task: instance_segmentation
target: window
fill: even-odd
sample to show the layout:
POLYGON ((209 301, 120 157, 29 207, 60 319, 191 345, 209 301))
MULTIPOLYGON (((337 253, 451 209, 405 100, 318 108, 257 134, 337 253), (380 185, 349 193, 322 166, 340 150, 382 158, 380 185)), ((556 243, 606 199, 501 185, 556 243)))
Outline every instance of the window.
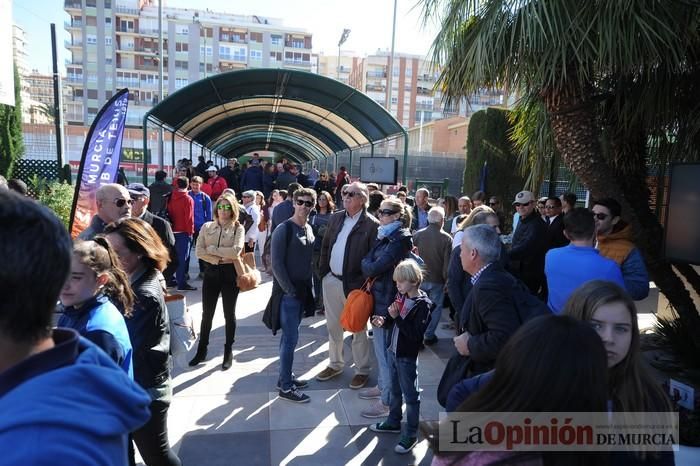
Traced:
POLYGON ((231 55, 231 48, 226 46, 219 46, 219 57, 223 59, 230 59, 231 55))
POLYGON ((187 52, 188 50, 188 43, 186 43, 176 42, 175 46, 176 48, 176 52, 187 52))
POLYGON ((188 35, 189 33, 189 25, 185 25, 177 24, 175 26, 177 36, 178 35, 188 35))
POLYGON ((237 61, 246 61, 247 57, 247 49, 245 48, 234 48, 233 51, 233 59, 237 61))
POLYGON ((112 46, 112 37, 105 37, 105 46, 112 46))
POLYGON ((184 78, 176 78, 175 81, 175 85, 176 89, 179 89, 188 85, 188 79, 184 78))
POLYGON ((113 61, 111 57, 106 57, 105 60, 105 64, 110 65, 114 62, 113 61))
POLYGON ((96 35, 91 34, 87 34, 86 37, 86 43, 89 44, 97 44, 97 39, 96 35))
POLYGON ((87 97, 90 99, 96 99, 98 98, 97 93, 98 91, 95 89, 88 89, 87 92, 87 97))
MULTIPOLYGON (((213 48, 210 46, 206 46, 206 55, 210 57, 213 55, 213 48)), ((205 46, 201 45, 203 46, 200 46, 200 56, 203 56, 205 53, 205 46)))
POLYGON ((280 52, 270 52, 270 59, 273 61, 282 61, 282 53, 280 52))
POLYGON ((283 45, 282 35, 272 35, 271 38, 271 43, 274 45, 283 45))
POLYGON ((293 38, 291 42, 291 47, 294 48, 305 48, 304 41, 303 39, 293 38))
POLYGON ((249 34, 249 38, 250 42, 254 42, 261 43, 263 42, 263 34, 259 32, 250 32, 249 34))
POLYGON ((112 24, 112 18, 110 17, 105 17, 105 24, 110 25, 112 24))
POLYGON ((250 53, 250 59, 253 60, 262 60, 262 52, 258 50, 251 50, 250 53))

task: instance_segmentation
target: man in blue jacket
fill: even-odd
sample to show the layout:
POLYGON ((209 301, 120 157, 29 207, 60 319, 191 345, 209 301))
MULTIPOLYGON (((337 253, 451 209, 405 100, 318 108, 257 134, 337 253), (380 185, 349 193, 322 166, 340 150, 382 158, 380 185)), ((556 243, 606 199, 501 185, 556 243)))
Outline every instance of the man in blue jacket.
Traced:
POLYGON ((70 237, 55 215, 39 204, 7 191, 0 191, 0 255, 5 263, 0 269, 0 292, 4 298, 0 310, 0 431, 0 448, 3 465, 94 464, 122 466, 128 463, 127 448, 128 434, 143 425, 149 418, 150 397, 140 388, 101 350, 69 329, 51 329, 53 312, 61 289, 70 271, 72 248, 70 237))
POLYGON ((545 271, 548 287, 548 306, 556 314, 560 314, 569 297, 578 287, 591 280, 601 280, 612 281, 625 289, 625 286, 620 268, 613 260, 604 257, 593 247, 596 229, 593 213, 585 208, 574 208, 563 217, 564 235, 571 241, 568 246, 552 249, 545 256, 545 271))

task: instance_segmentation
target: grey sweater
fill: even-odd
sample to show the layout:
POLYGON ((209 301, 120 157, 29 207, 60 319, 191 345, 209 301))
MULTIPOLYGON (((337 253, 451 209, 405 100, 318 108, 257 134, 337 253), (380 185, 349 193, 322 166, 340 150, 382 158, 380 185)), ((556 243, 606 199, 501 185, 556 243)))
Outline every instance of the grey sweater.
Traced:
POLYGON ((271 242, 272 269, 274 278, 287 295, 296 296, 298 287, 311 281, 312 274, 312 261, 314 238, 311 226, 307 223, 304 228, 300 227, 290 219, 280 224, 273 232, 271 242), (288 228, 292 228, 292 233, 288 236, 288 228), (289 236, 289 243, 286 241, 289 236))

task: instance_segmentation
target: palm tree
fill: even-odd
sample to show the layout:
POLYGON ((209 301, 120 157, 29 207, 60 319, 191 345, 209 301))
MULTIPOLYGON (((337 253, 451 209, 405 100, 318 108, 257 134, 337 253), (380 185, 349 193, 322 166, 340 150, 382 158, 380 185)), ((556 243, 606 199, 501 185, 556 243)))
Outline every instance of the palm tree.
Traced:
POLYGON ((439 84, 448 99, 460 99, 486 88, 504 88, 522 96, 521 105, 530 105, 530 112, 544 112, 538 115, 526 111, 521 114, 549 124, 547 128, 535 125, 526 126, 531 133, 528 149, 536 156, 537 150, 554 149, 594 197, 614 197, 620 201, 636 234, 635 240, 643 253, 652 278, 677 311, 682 322, 694 335, 696 348, 700 351, 700 317, 679 275, 683 275, 700 292, 700 278, 691 267, 674 267, 662 257, 663 229, 649 207, 646 179, 648 160, 699 159, 700 143, 700 91, 699 40, 700 8, 696 2, 677 0, 608 1, 604 0, 421 0, 425 21, 440 21, 441 29, 433 44, 433 60, 443 66, 439 84))

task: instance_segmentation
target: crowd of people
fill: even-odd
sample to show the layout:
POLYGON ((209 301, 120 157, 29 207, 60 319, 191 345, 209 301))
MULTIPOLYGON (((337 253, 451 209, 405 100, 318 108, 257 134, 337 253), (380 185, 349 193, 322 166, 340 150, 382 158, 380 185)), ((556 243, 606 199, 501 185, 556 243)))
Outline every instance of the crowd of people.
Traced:
MULTIPOLYGON (((81 431, 84 420, 72 419, 53 425, 57 438, 88 434, 99 438, 71 439, 72 455, 92 455, 95 445, 78 452, 84 441, 104 445, 99 454, 111 458, 103 464, 134 463, 133 443, 147 464, 180 465, 168 442, 167 415, 172 395, 170 367, 170 329, 165 297, 170 291, 195 292, 189 275, 191 254, 199 261, 203 310, 197 350, 188 365, 196 366, 206 360, 214 313, 220 296, 226 323, 222 371, 233 366, 238 292, 235 262, 244 252, 258 252, 261 266, 274 280, 264 319, 274 333, 280 331, 279 399, 299 403, 311 401, 304 389, 311 382, 295 377, 293 367, 302 318, 323 314, 328 332, 328 365, 314 377, 320 384, 342 375, 347 365, 341 316, 352 291, 368 287, 374 302, 367 327, 351 333, 352 378, 349 387, 369 403, 361 416, 380 420, 369 427, 378 434, 401 433, 394 451, 407 454, 418 443, 420 398, 418 356, 421 350, 438 342, 438 327, 451 331, 455 354, 468 358, 465 373, 448 391, 447 411, 670 411, 669 401, 645 370, 640 354, 635 300, 645 298, 650 288, 643 260, 615 199, 596 199, 590 209, 578 207, 575 194, 537 199, 531 191, 518 192, 513 199, 514 216, 507 212, 500 197, 480 192, 431 200, 429 190, 420 187, 412 197, 404 186, 389 196, 375 184, 353 181, 343 166, 336 175, 310 170, 308 175, 292 162, 264 163, 256 153, 244 167, 233 158, 220 170, 200 157, 197 167, 182 160, 169 182, 165 172, 157 172, 154 184, 103 184, 97 191, 95 217, 74 243, 48 210, 24 197, 0 189, 1 250, 7 264, 0 273, 0 285, 8 303, 0 315, 0 409, 18 413, 11 423, 0 420, 0 444, 19 458, 38 458, 71 448, 65 445, 36 448, 25 434, 37 427, 20 423, 33 393, 58 384, 71 388, 47 410, 58 418, 78 398, 102 427, 90 434, 81 431), (84 379, 105 388, 88 396, 84 379), (60 318, 52 331, 51 319, 57 309, 60 318), (367 386, 374 370, 378 385, 367 386), (44 244, 58 245, 46 252, 44 244)), ((433 440, 434 464, 484 464, 519 456, 511 452, 447 454, 433 440)), ((673 464, 673 457, 631 453, 613 464, 673 464)), ((560 455, 526 454, 531 464, 559 464, 560 455)), ((591 464, 596 458, 581 457, 571 464, 591 464)))

